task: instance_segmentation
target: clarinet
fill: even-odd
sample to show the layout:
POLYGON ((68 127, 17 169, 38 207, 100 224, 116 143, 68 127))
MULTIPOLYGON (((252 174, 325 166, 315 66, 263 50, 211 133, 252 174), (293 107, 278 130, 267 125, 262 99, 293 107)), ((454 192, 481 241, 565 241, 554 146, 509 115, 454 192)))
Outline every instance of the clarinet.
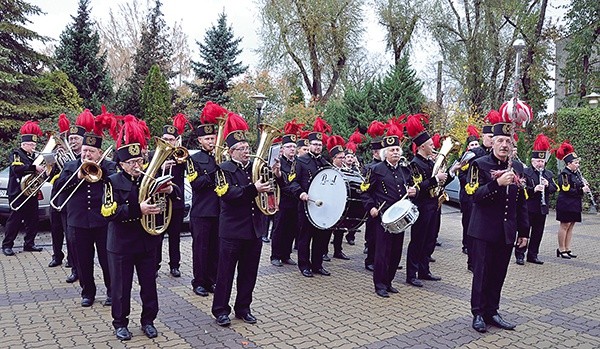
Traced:
MULTIPOLYGON (((541 204, 542 206, 546 206, 545 195, 545 187, 544 187, 541 192, 541 204)), ((542 184, 543 174, 543 169, 544 171, 543 167, 540 171, 539 169, 539 184, 542 184)))
MULTIPOLYGON (((587 194, 588 194, 592 206, 597 210, 597 205, 594 198, 593 194, 591 191, 591 187, 590 190, 587 194)), ((588 185, 589 188, 589 183, 583 176, 580 170, 578 169, 576 173, 584 185, 588 185)))

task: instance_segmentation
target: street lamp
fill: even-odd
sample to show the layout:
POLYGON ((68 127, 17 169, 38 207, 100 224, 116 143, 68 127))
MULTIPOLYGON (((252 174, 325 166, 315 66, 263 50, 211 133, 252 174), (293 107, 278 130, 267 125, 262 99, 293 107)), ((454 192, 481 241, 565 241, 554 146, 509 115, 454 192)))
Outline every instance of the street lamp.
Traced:
POLYGON ((583 98, 588 100, 588 103, 591 108, 597 108, 600 101, 600 94, 593 92, 585 96, 583 96, 583 98))
POLYGON ((264 94, 260 93, 259 93, 249 97, 253 99, 254 99, 256 104, 257 114, 257 143, 260 139, 260 134, 261 130, 260 129, 261 117, 262 109, 264 105, 267 98, 264 94))

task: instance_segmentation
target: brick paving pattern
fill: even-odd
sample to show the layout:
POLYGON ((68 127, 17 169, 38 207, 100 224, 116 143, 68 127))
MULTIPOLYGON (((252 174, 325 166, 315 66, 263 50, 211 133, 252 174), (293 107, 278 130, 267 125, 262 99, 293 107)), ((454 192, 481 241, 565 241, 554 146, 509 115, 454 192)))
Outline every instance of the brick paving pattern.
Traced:
MULTIPOLYGON (((440 237, 441 245, 433 255, 437 261, 431 264, 432 272, 444 278, 439 282, 424 281, 425 286, 420 289, 404 284, 405 270, 399 270, 394 285, 401 292, 384 299, 374 293, 371 273, 364 269, 363 235, 358 233, 355 247, 344 243, 344 252, 352 258, 349 262, 335 259, 323 265, 332 272, 332 277, 303 278, 295 266, 273 267, 269 263, 270 245, 264 244, 252 309, 259 322, 253 326, 233 318, 230 328, 217 327, 210 312, 212 297, 198 297, 191 290, 191 237, 185 233, 181 239, 182 261, 182 278, 172 278, 168 272, 168 241, 164 243, 163 266, 159 272, 158 285, 160 311, 156 324, 160 336, 151 340, 145 337, 139 327, 141 305, 138 286, 134 285, 130 328, 134 336, 131 341, 121 342, 115 338, 111 323, 110 307, 101 306, 105 296, 100 267, 96 265, 97 299, 91 308, 80 307, 80 285, 64 283, 70 271, 65 267, 47 268, 51 255, 50 235, 46 231, 38 235, 37 244, 45 248, 41 253, 21 252, 22 234, 16 239, 16 257, 0 256, 0 347, 7 348, 353 348, 600 348, 600 215, 583 215, 584 222, 576 224, 572 248, 579 258, 570 260, 555 258, 557 225, 553 211, 548 217, 540 257, 546 264, 518 266, 512 260, 504 289, 500 312, 506 319, 518 325, 515 332, 491 328, 483 335, 472 330, 469 300, 471 275, 466 269, 466 256, 461 253, 460 213, 456 207, 444 206, 440 237)), ((410 235, 406 233, 405 250, 410 235)), ((405 252, 401 264, 405 264, 405 252)))

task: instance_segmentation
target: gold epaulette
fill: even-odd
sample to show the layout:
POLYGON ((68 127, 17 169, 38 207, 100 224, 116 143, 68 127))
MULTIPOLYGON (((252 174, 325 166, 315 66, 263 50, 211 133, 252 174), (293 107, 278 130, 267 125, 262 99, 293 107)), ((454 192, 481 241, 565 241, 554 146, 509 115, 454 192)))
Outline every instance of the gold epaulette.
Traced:
POLYGON ((54 176, 52 178, 49 183, 53 185, 56 180, 60 177, 60 173, 59 173, 54 176))
POLYGON ((460 170, 464 172, 465 171, 469 168, 470 164, 468 163, 467 163, 461 167, 460 170))
POLYGON ((109 217, 115 214, 115 213, 117 209, 117 204, 114 200, 113 197, 112 186, 109 182, 105 185, 105 189, 104 202, 101 208, 101 213, 103 217, 109 217))
POLYGON ((473 183, 467 183, 465 186, 465 191, 468 195, 472 195, 478 188, 479 187, 479 183, 477 182, 473 183))
POLYGON ((290 172, 288 175, 288 182, 292 182, 296 177, 296 173, 295 172, 293 173, 290 172))
POLYGON ((372 170, 372 168, 369 168, 365 176, 364 180, 360 185, 360 190, 363 192, 367 192, 370 187, 370 178, 372 170))
POLYGON ((423 179, 422 174, 419 173, 418 176, 413 175, 412 177, 413 181, 414 184, 418 184, 422 183, 423 179))
POLYGON ((194 181, 198 176, 198 175, 197 171, 192 172, 194 173, 189 173, 187 176, 188 183, 189 181, 190 183, 194 181))
POLYGON ((223 196, 228 190, 229 184, 228 184, 222 171, 220 170, 216 173, 217 179, 217 185, 214 190, 219 197, 223 196))
POLYGON ((561 190, 565 192, 568 192, 570 189, 570 184, 568 180, 568 176, 565 174, 563 174, 563 183, 561 187, 561 190), (564 184, 567 183, 566 185, 564 184))
POLYGON ((19 161, 15 161, 10 164, 13 166, 20 166, 25 165, 21 162, 19 161))

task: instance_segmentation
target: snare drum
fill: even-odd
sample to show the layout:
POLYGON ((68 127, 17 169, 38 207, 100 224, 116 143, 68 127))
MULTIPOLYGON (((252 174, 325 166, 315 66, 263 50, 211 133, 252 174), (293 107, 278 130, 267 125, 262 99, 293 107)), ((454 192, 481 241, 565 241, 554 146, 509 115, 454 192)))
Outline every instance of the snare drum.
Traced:
POLYGON ((402 199, 391 206, 385 211, 381 217, 381 224, 388 232, 396 234, 403 232, 416 222, 419 215, 418 207, 412 203, 409 199, 402 199))
POLYGON ((363 178, 356 174, 343 172, 330 168, 325 168, 318 172, 311 181, 308 191, 310 201, 306 202, 305 209, 308 219, 312 225, 319 229, 330 229, 337 230, 358 228, 366 219, 366 212, 362 204, 360 196, 360 186, 363 178))

